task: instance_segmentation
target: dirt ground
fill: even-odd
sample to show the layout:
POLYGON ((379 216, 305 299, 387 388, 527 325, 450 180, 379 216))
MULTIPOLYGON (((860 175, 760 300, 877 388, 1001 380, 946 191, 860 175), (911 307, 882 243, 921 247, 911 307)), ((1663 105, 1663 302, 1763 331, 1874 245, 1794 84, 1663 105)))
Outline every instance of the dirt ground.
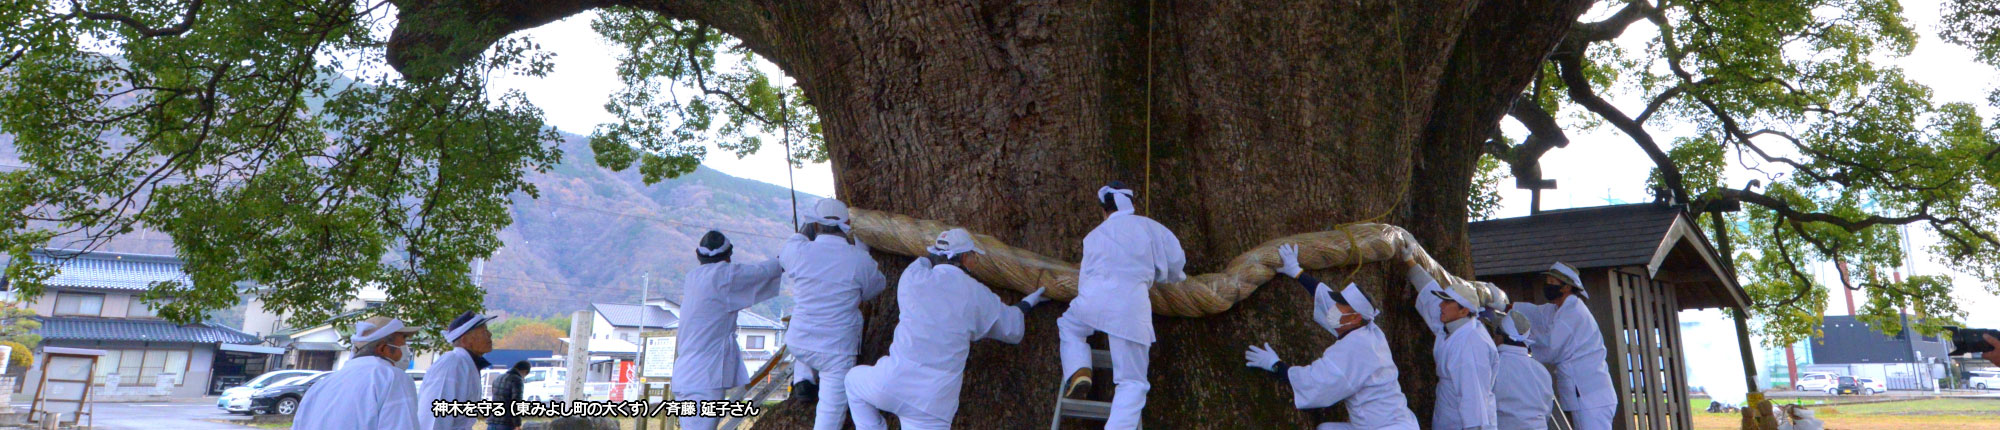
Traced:
MULTIPOLYGON (((1880 403, 1818 406, 1814 409, 1817 417, 1824 421, 1826 430, 1900 430, 1909 429, 1932 430, 1989 430, 2000 429, 2000 399, 1929 399, 1880 403)), ((1736 414, 1715 414, 1696 412, 1693 417, 1694 428, 1700 430, 1735 430, 1741 428, 1741 417, 1736 414)))

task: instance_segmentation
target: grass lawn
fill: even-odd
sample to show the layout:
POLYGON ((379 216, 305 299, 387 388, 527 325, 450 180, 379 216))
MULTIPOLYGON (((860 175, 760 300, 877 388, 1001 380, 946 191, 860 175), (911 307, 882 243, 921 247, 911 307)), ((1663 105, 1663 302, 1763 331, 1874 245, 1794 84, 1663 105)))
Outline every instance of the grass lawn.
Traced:
MULTIPOLYGON (((1827 429, 1864 430, 1920 429, 1927 430, 1964 430, 2000 428, 2000 400, 1968 399, 1925 399, 1917 400, 1864 404, 1819 406, 1814 409, 1816 417, 1825 421, 1827 429)), ((1694 400, 1693 424, 1697 430, 1733 430, 1741 428, 1741 415, 1733 413, 1706 413, 1707 399, 1694 400)))

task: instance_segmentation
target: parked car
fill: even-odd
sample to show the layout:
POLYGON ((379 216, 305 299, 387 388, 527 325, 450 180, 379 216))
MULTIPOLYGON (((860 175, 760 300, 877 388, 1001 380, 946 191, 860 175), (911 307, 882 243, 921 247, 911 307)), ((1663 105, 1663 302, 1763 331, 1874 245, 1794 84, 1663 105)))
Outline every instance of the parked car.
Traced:
POLYGON ((523 379, 523 399, 527 401, 564 401, 567 369, 563 368, 543 367, 536 367, 531 370, 529 375, 523 379))
POLYGON ((509 370, 506 369, 482 369, 480 373, 481 388, 482 398, 492 399, 492 386, 499 378, 503 374, 509 370))
POLYGON ((218 399, 217 407, 226 411, 234 413, 249 413, 249 398, 252 393, 277 383, 294 377, 315 375, 323 372, 315 370, 280 370, 263 373, 240 386, 225 389, 218 399))
POLYGON ((1850 376, 1838 376, 1835 380, 1835 385, 1827 389, 1826 393, 1830 395, 1839 395, 1862 394, 1862 386, 1858 378, 1850 376))
POLYGON ((1862 387, 1862 393, 1866 395, 1873 395, 1886 392, 1887 391, 1886 384, 1882 381, 1870 378, 1860 378, 1859 380, 1862 387))
POLYGON ((424 378, 425 372, 424 370, 420 370, 406 369, 406 374, 414 381, 417 388, 421 389, 421 385, 424 378))
POLYGON ((260 390, 250 396, 250 411, 254 414, 271 413, 283 415, 290 415, 296 412, 300 401, 308 389, 315 383, 326 378, 331 372, 314 375, 294 377, 260 390))
POLYGON ((1796 391, 1826 391, 1836 385, 1838 376, 1831 373, 1802 373, 1795 386, 1796 391))
POLYGON ((1968 386, 1978 389, 1983 390, 2000 388, 2000 371, 1971 371, 1969 379, 1967 381, 1968 386))

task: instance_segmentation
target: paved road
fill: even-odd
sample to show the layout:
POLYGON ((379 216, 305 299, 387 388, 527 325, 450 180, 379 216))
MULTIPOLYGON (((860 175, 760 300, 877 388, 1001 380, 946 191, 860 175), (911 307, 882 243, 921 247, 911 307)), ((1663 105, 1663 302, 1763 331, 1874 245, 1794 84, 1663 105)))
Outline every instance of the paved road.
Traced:
POLYGON ((215 407, 211 398, 199 403, 99 403, 94 406, 95 429, 104 430, 243 430, 251 427, 212 421, 248 421, 248 416, 229 414, 215 407))

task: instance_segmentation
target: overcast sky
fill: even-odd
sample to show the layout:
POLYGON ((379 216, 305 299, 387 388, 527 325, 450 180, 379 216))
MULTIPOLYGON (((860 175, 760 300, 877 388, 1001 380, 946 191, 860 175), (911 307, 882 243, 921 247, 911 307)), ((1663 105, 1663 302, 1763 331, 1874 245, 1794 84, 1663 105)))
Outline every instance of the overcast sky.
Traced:
MULTIPOLYGON (((602 106, 621 85, 614 74, 616 49, 588 27, 594 14, 584 14, 524 32, 557 55, 554 70, 547 78, 507 78, 496 81, 495 86, 521 90, 546 113, 551 124, 567 132, 587 135, 596 124, 615 120, 602 106)), ((1620 202, 1642 202, 1650 199, 1643 187, 1651 163, 1629 138, 1612 132, 1585 133, 1571 130, 1571 145, 1549 152, 1543 159, 1545 177, 1559 181, 1560 189, 1544 191, 1544 209, 1596 206, 1620 202)), ((1923 37, 1911 56, 1886 60, 1903 68, 1910 77, 1934 89, 1938 102, 1969 102, 1980 106, 1990 119, 1995 113, 1985 98, 2000 76, 1994 68, 1973 61, 1972 52, 1936 39, 1939 5, 1935 0, 1904 2, 1909 22, 1923 37)), ((1684 335, 1690 350, 1691 377, 1697 385, 1724 385, 1732 379, 1740 390, 1741 382, 1732 326, 1716 311, 1684 312, 1682 319, 1704 323, 1684 335), (1717 361, 1708 359, 1718 355, 1729 358, 1717 361), (1719 354, 1698 354, 1705 349, 1719 354)), ((1920 251, 1908 274, 1950 274, 1956 278, 1961 307, 1969 311, 1968 325, 2000 328, 2000 301, 1970 277, 1950 270, 1920 251)), ((781 150, 774 146, 742 159, 711 147, 704 165, 732 175, 784 186, 788 183, 781 150)), ((833 178, 828 164, 816 164, 795 171, 798 191, 824 196, 833 194, 833 178)), ((1511 181, 1503 192, 1503 218, 1528 214, 1528 192, 1511 189, 1511 181)), ((1828 315, 1847 314, 1842 295, 1836 290, 1827 306, 1828 315)), ((1918 249, 1928 246, 1935 238, 1926 229, 1912 228, 1918 249)), ((1652 37, 1651 29, 1636 25, 1624 40, 1636 42, 1652 37)), ((1629 112, 1636 112, 1643 101, 1630 96, 1612 99, 1629 112)), ((1829 266, 1814 269, 1824 283, 1838 283, 1829 266)), ((1738 185, 1753 177, 1736 170, 1727 182, 1738 185)), ((1509 124, 1509 134, 1518 137, 1526 134, 1518 126, 1509 124)), ((1671 132, 1655 135, 1662 142, 1671 141, 1671 132)), ((766 68, 773 76, 783 76, 774 68, 766 68)))

